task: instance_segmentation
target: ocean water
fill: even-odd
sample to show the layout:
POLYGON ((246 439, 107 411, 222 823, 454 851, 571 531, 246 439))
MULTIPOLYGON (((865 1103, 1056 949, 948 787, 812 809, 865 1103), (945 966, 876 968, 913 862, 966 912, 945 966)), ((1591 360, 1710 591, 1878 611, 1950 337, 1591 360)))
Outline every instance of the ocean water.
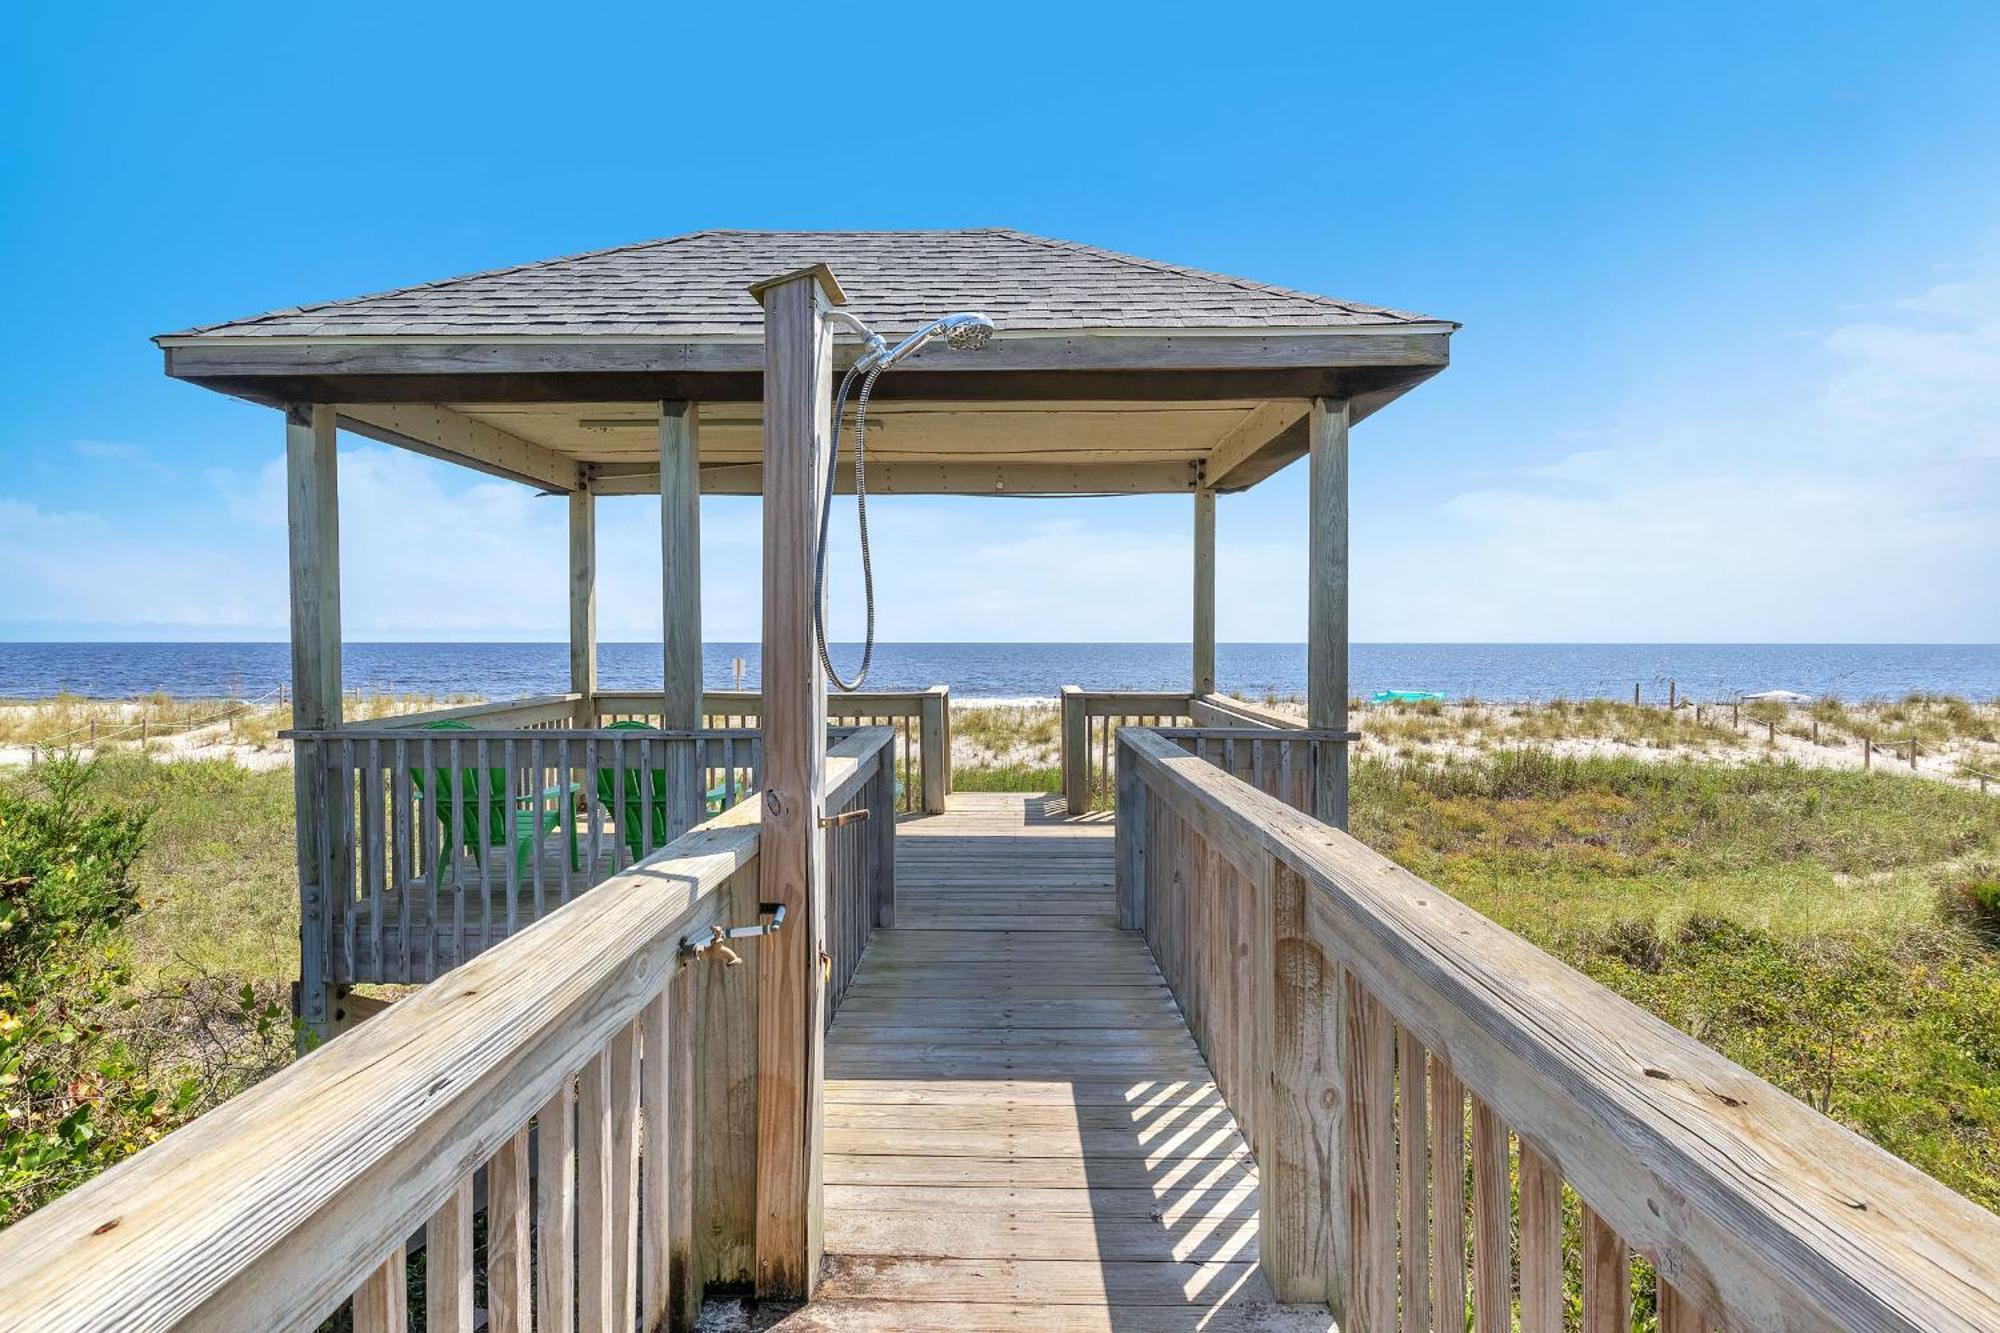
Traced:
MULTIPOLYGON (((1671 680, 1684 698, 1711 699, 1772 688, 1862 700, 1931 691, 1983 699, 2000 698, 2000 645, 1608 644, 1363 644, 1351 648, 1351 689, 1361 697, 1382 689, 1422 689, 1497 701, 1630 697, 1636 683, 1647 699, 1664 699, 1671 680)), ((155 691, 186 697, 258 697, 289 677, 289 651, 284 643, 0 643, 0 697, 41 697, 64 691, 113 699, 155 691)), ((1188 685, 1189 650, 1186 644, 956 644, 888 643, 878 644, 869 688, 906 689, 946 683, 959 699, 1050 697, 1065 683, 1105 689, 1175 690, 1188 685)), ((559 643, 349 643, 342 654, 346 685, 367 690, 508 697, 561 691, 567 687, 567 648, 559 643)), ((1218 647, 1219 687, 1252 696, 1303 694, 1306 683, 1303 644, 1223 644, 1218 647)), ((600 676, 606 689, 649 689, 661 680, 658 644, 607 643, 600 646, 600 676)), ((731 685, 733 658, 745 658, 749 688, 758 683, 758 645, 714 643, 704 646, 704 675, 711 689, 731 685)), ((851 670, 858 648, 836 647, 836 663, 851 670)))

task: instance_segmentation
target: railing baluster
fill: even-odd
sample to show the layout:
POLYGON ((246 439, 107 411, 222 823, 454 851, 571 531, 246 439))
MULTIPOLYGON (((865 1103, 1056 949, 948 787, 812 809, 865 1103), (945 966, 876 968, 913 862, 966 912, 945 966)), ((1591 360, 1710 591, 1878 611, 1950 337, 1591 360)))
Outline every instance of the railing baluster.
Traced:
POLYGON ((1704 1333, 1705 1323, 1695 1305, 1663 1278, 1657 1281, 1659 1333, 1704 1333))
POLYGON ((384 976, 399 982, 410 978, 409 902, 412 868, 416 849, 405 742, 399 739, 391 742, 391 766, 385 779, 388 785, 390 811, 389 815, 391 839, 388 873, 388 893, 393 900, 397 917, 398 958, 394 967, 384 958, 384 976))
POLYGON ((612 1111, 611 1063, 607 1050, 591 1055, 578 1078, 577 1113, 577 1248, 578 1324, 583 1333, 613 1328, 612 1315, 616 1277, 614 1253, 612 1111))
POLYGON ((1472 1145, 1473 1162, 1474 1326, 1477 1333, 1511 1333, 1513 1288, 1510 1261, 1511 1210, 1508 1130, 1498 1115, 1474 1095, 1472 1145))
POLYGON ((1521 1333, 1563 1333, 1563 1281, 1561 1179, 1550 1162, 1523 1139, 1519 1148, 1519 1276, 1521 1333))
POLYGON ((1394 1040, 1392 1026, 1380 1003, 1351 972, 1345 974, 1345 1062, 1348 1092, 1347 1141, 1349 1225, 1352 1238, 1352 1278, 1347 1311, 1351 1327, 1363 1333, 1394 1333, 1397 1286, 1394 1115, 1394 1040))
MULTIPOLYGON (((543 742, 539 738, 529 741, 530 761, 533 772, 531 788, 535 796, 535 824, 538 831, 544 822, 546 805, 544 791, 552 786, 555 791, 558 845, 557 854, 560 860, 567 862, 567 848, 572 844, 566 836, 568 821, 563 818, 562 807, 568 803, 566 775, 557 776, 550 771, 543 761, 543 742)), ((533 859, 531 884, 532 908, 531 920, 541 920, 546 914, 543 857, 538 853, 533 859)))
POLYGON ((1399 1208, 1403 1319, 1405 1329, 1428 1330, 1431 1322, 1429 1169, 1428 1164, 1429 1136, 1425 1049, 1412 1032, 1397 1026, 1397 1080, 1400 1120, 1398 1136, 1400 1189, 1399 1208))
POLYGON ((1630 1262, 1628 1248, 1612 1227, 1585 1203, 1582 1209, 1582 1231, 1584 1246, 1582 1277, 1583 1304, 1581 1333, 1628 1333, 1630 1326, 1630 1262))
POLYGON ((352 1315, 354 1333, 407 1333, 407 1296, 406 1263, 403 1243, 399 1241, 392 1250, 361 1284, 353 1296, 352 1315))
MULTIPOLYGON (((451 861, 453 923, 451 935, 446 942, 450 945, 452 964, 464 961, 463 941, 466 925, 464 898, 465 880, 460 863, 460 852, 464 842, 468 796, 464 789, 461 745, 455 735, 449 742, 450 767, 446 786, 449 796, 442 806, 450 811, 451 822, 448 831, 451 861)), ((478 856, 478 841, 471 851, 478 856)), ((473 820, 474 825, 483 826, 483 820, 473 820)), ((476 789, 470 799, 478 800, 476 789)))
POLYGON ((610 1329, 628 1329, 634 1327, 637 1266, 638 1182, 640 1093, 639 1080, 639 1023, 636 1019, 613 1037, 608 1048, 611 1088, 610 1234, 613 1284, 610 1329))
POLYGON ((671 1238, 676 1222, 673 1190, 682 1178, 675 1169, 669 1105, 676 1086, 691 1079, 692 1071, 685 1069, 676 1076, 670 1058, 672 1020, 669 1011, 675 980, 670 976, 666 987, 643 1009, 640 1021, 641 1118, 643 1123, 644 1151, 640 1168, 639 1227, 640 1239, 639 1279, 640 1283, 639 1310, 641 1328, 650 1331, 662 1325, 673 1287, 671 1268, 671 1238))
MULTIPOLYGON (((506 900, 504 917, 506 934, 510 937, 517 932, 517 901, 520 893, 519 870, 521 861, 518 843, 524 832, 519 814, 522 805, 513 788, 522 775, 517 761, 516 740, 509 738, 502 741, 502 771, 508 784, 501 810, 508 837, 505 865, 506 900)), ((537 785, 525 786, 519 796, 525 797, 531 793, 536 797, 527 831, 530 840, 530 856, 539 863, 541 852, 540 819, 540 791, 537 785)), ((490 931, 482 947, 490 947, 493 942, 490 931)))
POLYGON ((577 1097, 574 1077, 565 1076, 556 1092, 537 1113, 535 1205, 537 1239, 536 1296, 538 1311, 538 1333, 575 1333, 575 1228, 577 1193, 576 1134, 577 1097))
POLYGON ((1467 1278, 1465 1247, 1467 1196, 1466 1191, 1465 1094, 1462 1084, 1441 1058, 1432 1055, 1429 1118, 1431 1137, 1431 1183, 1433 1234, 1432 1270, 1433 1284, 1432 1304, 1438 1333, 1462 1333, 1466 1326, 1467 1278))
POLYGON ((427 1333, 472 1333, 474 1326, 473 1281, 473 1239, 474 1199, 473 1180, 469 1174, 461 1180, 429 1220, 426 1229, 425 1306, 427 1333))
POLYGON ((532 1294, 530 1207, 529 1131, 524 1127, 501 1146, 489 1162, 487 1176, 487 1300, 489 1333, 532 1333, 532 1294))
POLYGON ((458 961, 462 962, 493 944, 492 930, 494 913, 492 874, 491 838, 492 812, 498 807, 501 816, 502 854, 508 865, 512 864, 515 832, 509 795, 504 789, 505 773, 501 773, 503 790, 495 792, 489 740, 482 735, 474 744, 477 766, 477 784, 480 794, 477 817, 481 940, 477 949, 469 949, 461 932, 458 961))
MULTIPOLYGON (((384 882, 388 874, 388 855, 394 834, 393 825, 387 818, 386 799, 382 784, 381 743, 378 738, 367 742, 368 759, 362 775, 362 787, 364 842, 363 869, 369 917, 369 978, 378 981, 387 980, 383 950, 384 882)), ((349 975, 358 979, 362 974, 350 954, 349 975)))

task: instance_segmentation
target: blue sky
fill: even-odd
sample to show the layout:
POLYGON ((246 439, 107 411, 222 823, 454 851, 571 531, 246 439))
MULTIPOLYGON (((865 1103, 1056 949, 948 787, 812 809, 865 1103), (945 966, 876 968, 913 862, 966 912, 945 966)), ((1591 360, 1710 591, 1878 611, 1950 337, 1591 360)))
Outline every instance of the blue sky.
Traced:
MULTIPOLYGON (((1462 321, 1451 370, 1360 427, 1354 439, 1355 638, 1366 640, 2000 640, 2000 53, 2000 9, 1987 5, 886 6, 512 6, 18 6, 0 62, 0 637, 278 638, 286 621, 278 417, 164 378, 148 335, 213 320, 699 228, 1005 225, 1462 321)), ((1188 500, 891 501, 874 511, 885 638, 1178 640, 1187 634, 1188 500)), ((561 504, 357 441, 343 454, 346 624, 351 638, 555 638, 564 624, 561 504)), ((1304 477, 1300 466, 1220 506, 1220 634, 1233 641, 1303 636, 1304 477)), ((604 638, 657 635, 657 538, 646 501, 605 502, 604 638)), ((705 613, 709 638, 756 636, 757 509, 741 500, 705 504, 705 613)), ((851 575, 836 598, 837 622, 852 623, 851 575)))

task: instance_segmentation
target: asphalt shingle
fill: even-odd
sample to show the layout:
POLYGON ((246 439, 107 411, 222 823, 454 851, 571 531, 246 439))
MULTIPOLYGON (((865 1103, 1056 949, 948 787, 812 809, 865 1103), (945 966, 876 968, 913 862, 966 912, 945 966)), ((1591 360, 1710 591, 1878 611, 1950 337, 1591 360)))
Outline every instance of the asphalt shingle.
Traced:
POLYGON ((754 282, 820 261, 833 267, 857 316, 885 333, 905 331, 942 312, 969 308, 989 314, 1006 330, 1238 328, 1318 329, 1440 321, 1406 312, 1343 301, 996 227, 952 231, 820 232, 706 231, 434 282, 353 299, 287 309, 169 336, 447 336, 543 335, 695 337, 762 333, 761 311, 746 289, 754 282))

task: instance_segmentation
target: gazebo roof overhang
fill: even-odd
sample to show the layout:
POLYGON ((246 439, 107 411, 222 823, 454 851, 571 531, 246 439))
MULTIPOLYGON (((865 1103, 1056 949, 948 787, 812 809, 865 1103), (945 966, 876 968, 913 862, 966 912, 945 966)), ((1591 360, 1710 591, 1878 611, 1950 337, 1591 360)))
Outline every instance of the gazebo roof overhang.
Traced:
MULTIPOLYGON (((1357 421, 1445 367, 1454 322, 1307 294, 1003 229, 929 232, 701 232, 159 336, 169 375, 270 406, 336 403, 344 429, 555 491, 654 492, 660 402, 698 402, 703 492, 752 494, 761 492, 762 316, 750 284, 816 262, 832 267, 859 318, 892 335, 949 310, 976 309, 994 317, 1000 333, 982 352, 956 353, 935 343, 880 379, 870 422, 870 489, 890 493, 1085 494, 1243 490, 1307 451, 1306 412, 1313 398, 1345 399, 1357 421)), ((854 357, 854 343, 836 342, 836 370, 854 357)))

